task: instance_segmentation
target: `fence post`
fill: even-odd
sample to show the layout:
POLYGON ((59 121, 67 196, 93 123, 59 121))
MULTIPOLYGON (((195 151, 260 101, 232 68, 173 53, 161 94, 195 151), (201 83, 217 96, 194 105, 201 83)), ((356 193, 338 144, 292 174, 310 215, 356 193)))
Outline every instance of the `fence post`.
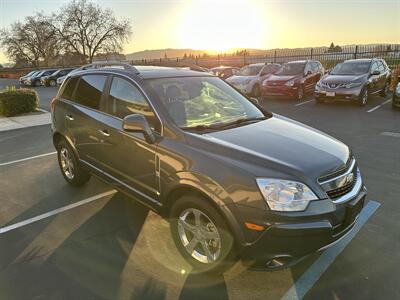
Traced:
POLYGON ((313 48, 311 48, 310 55, 310 59, 313 59, 313 48))
POLYGON ((196 54, 195 59, 195 65, 198 65, 198 56, 196 54))
POLYGON ((354 59, 356 59, 357 58, 358 46, 359 45, 356 45, 354 55, 354 59))
POLYGON ((218 54, 218 66, 222 65, 220 63, 220 54, 218 54))
POLYGON ((276 63, 277 53, 276 49, 274 52, 274 63, 276 63))
POLYGON ((246 64, 246 50, 243 50, 243 66, 247 65, 246 64))

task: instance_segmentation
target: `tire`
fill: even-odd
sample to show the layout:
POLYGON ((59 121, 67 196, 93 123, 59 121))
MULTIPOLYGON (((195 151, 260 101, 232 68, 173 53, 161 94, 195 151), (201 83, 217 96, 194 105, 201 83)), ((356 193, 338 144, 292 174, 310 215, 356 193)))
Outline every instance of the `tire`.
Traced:
POLYGON ((252 97, 256 97, 256 98, 260 97, 261 93, 260 87, 259 84, 255 84, 252 89, 251 95, 252 97))
POLYGON ((228 227, 220 214, 205 198, 195 195, 184 195, 175 202, 171 208, 170 213, 170 230, 176 246, 181 254, 189 264, 193 267, 194 271, 203 273, 207 272, 220 273, 230 268, 237 261, 234 243, 234 239, 228 227), (204 255, 207 253, 206 248, 209 250, 208 255, 204 255))
POLYGON ((303 100, 305 94, 304 91, 304 87, 302 86, 300 86, 297 94, 297 100, 301 101, 302 100, 303 100))
POLYGON ((40 87, 41 85, 40 81, 36 80, 38 81, 35 81, 33 85, 36 87, 40 87))
POLYGON ((369 94, 368 93, 368 89, 366 86, 361 92, 359 96, 359 99, 358 104, 361 106, 365 106, 367 103, 369 94))
POLYGON ((386 97, 389 93, 389 83, 390 82, 386 81, 384 87, 380 92, 379 95, 382 97, 386 97))
POLYGON ((49 86, 54 87, 57 85, 57 82, 53 79, 49 81, 49 86))
POLYGON ((87 171, 83 170, 79 163, 79 162, 74 153, 74 152, 70 146, 65 140, 61 140, 57 146, 57 155, 60 169, 62 174, 64 178, 70 185, 75 186, 81 186, 88 182, 91 176, 87 171))

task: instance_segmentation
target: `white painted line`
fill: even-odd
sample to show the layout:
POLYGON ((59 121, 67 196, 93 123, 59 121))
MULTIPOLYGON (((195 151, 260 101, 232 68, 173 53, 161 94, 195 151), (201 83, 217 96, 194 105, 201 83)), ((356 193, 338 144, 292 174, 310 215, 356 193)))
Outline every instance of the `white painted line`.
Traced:
POLYGON ((113 194, 117 192, 116 190, 112 190, 105 192, 85 199, 69 205, 53 210, 37 216, 28 219, 8 226, 2 227, 0 229, 0 234, 4 234, 5 233, 16 229, 33 223, 50 217, 83 205, 94 201, 99 199, 113 194))
POLYGON ((387 136, 391 137, 400 138, 400 132, 383 132, 381 133, 380 134, 380 135, 387 136))
POLYGON ((353 229, 337 243, 325 250, 319 257, 298 279, 280 300, 293 300, 302 299, 314 285, 328 268, 356 235, 367 221, 375 212, 379 207, 381 203, 374 201, 369 201, 360 214, 358 219, 353 229))
POLYGON ((387 100, 379 105, 378 105, 371 109, 367 111, 369 113, 374 111, 391 102, 392 100, 390 99, 388 100, 387 100))
POLYGON ((34 159, 48 156, 56 154, 58 152, 49 152, 51 153, 47 153, 34 156, 25 158, 12 161, 1 163, 0 162, 0 167, 9 165, 13 164, 30 160, 34 159))
POLYGON ((315 101, 315 99, 311 99, 313 100, 309 100, 307 101, 301 102, 295 105, 296 106, 304 105, 305 104, 315 101))

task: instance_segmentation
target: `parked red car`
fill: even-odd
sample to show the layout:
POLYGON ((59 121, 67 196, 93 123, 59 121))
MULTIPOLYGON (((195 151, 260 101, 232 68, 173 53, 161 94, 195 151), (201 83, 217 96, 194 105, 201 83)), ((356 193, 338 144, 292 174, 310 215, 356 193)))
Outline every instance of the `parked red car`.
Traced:
POLYGON ((262 85, 262 96, 266 97, 277 96, 294 98, 300 100, 303 98, 306 93, 314 91, 316 84, 323 75, 325 70, 319 61, 309 60, 305 60, 301 61, 294 61, 283 64, 280 70, 265 80, 262 85))

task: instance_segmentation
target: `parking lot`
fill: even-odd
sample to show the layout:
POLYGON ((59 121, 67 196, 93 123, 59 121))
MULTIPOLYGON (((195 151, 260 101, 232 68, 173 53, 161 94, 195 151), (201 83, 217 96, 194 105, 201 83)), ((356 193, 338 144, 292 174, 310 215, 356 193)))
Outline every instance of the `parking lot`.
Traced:
MULTIPOLYGON (((269 110, 314 127, 335 137, 349 145, 357 158, 368 192, 369 204, 365 207, 354 231, 338 244, 324 252, 313 255, 291 269, 271 272, 257 272, 245 270, 240 263, 223 275, 207 276, 193 273, 178 253, 170 237, 168 223, 133 200, 112 190, 108 186, 93 178, 84 188, 74 188, 67 185, 59 171, 49 125, 0 132, 0 288, 0 299, 282 299, 367 299, 399 299, 400 232, 398 225, 400 185, 400 112, 391 110, 390 97, 371 96, 366 107, 345 103, 317 104, 311 95, 301 102, 281 99, 262 99, 260 103, 269 110)), ((57 88, 38 87, 41 108, 49 111, 49 102, 55 95, 57 88)), ((18 85, 16 81, 0 79, 0 89, 7 85, 18 85)))

